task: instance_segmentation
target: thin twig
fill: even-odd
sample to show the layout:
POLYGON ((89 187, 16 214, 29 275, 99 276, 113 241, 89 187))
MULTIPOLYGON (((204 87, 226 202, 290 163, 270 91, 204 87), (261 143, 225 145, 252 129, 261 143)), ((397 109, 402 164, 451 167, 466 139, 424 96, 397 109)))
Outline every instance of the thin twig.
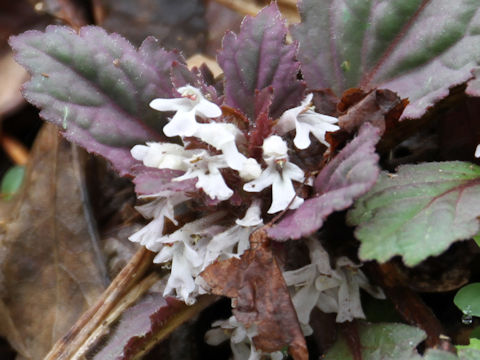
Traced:
POLYGON ((25 165, 28 161, 29 156, 29 152, 27 148, 19 141, 14 138, 4 134, 1 137, 1 143, 2 147, 7 154, 13 162, 17 165, 25 165))
POLYGON ((143 276, 151 266, 154 254, 143 247, 142 246, 117 276, 95 304, 85 313, 82 316, 65 336, 58 340, 45 358, 45 360, 70 360, 92 335, 95 331, 115 308, 129 291, 133 287, 143 279, 143 276))

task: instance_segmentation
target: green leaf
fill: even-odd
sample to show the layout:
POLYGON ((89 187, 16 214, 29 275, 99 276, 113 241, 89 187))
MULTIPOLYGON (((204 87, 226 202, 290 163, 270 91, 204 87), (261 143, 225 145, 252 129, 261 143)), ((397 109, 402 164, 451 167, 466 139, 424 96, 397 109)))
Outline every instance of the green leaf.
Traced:
POLYGON ((480 351, 472 348, 467 348, 458 350, 458 356, 449 352, 436 349, 429 349, 426 353, 423 359, 426 360, 476 360, 480 359, 480 351))
POLYGON ((460 358, 454 354, 450 352, 444 351, 437 349, 430 349, 425 353, 424 360, 457 360, 460 358))
POLYGON ((20 188, 23 182, 25 171, 25 166, 13 166, 7 171, 2 180, 0 187, 1 192, 5 200, 9 200, 20 188))
POLYGON ((331 88, 338 94, 351 87, 376 88, 388 88, 398 93, 400 97, 409 97, 410 103, 402 117, 417 118, 423 115, 427 109, 449 94, 449 89, 457 85, 468 83, 467 93, 480 96, 480 81, 471 81, 480 63, 480 2, 476 0, 385 0, 381 1, 363 0, 304 0, 299 4, 303 23, 293 28, 292 35, 300 44, 298 56, 305 79, 310 89, 331 88))
POLYGON ((465 286, 460 289, 455 296, 454 301, 455 305, 467 316, 480 316, 480 283, 473 283, 465 286))
POLYGON ((458 355, 460 360, 476 360, 480 359, 480 350, 478 350, 473 348, 470 348, 466 349, 461 349, 458 351, 458 355))
MULTIPOLYGON (((420 358, 416 350, 416 346, 426 338, 425 334, 421 329, 403 324, 388 323, 378 324, 359 323, 358 328, 360 340, 362 357, 363 360, 372 360, 376 359, 389 360, 411 360, 420 358)), ((323 359, 328 360, 339 360, 337 359, 348 360, 353 359, 350 348, 344 337, 340 337, 323 359)))
POLYGON ((480 339, 474 338, 470 338, 470 340, 469 345, 459 345, 455 346, 460 350, 463 349, 473 349, 480 350, 480 339))
POLYGON ((347 220, 350 225, 358 225, 354 235, 361 241, 359 256, 364 260, 374 259, 383 262, 396 255, 401 255, 407 265, 414 266, 428 257, 440 254, 456 241, 470 238, 479 232, 480 226, 477 218, 480 214, 480 167, 466 162, 439 162, 400 166, 396 174, 382 173, 376 185, 365 195, 356 202, 355 207, 347 214, 347 220))
POLYGON ((480 233, 476 235, 473 237, 473 239, 478 246, 480 247, 480 233))

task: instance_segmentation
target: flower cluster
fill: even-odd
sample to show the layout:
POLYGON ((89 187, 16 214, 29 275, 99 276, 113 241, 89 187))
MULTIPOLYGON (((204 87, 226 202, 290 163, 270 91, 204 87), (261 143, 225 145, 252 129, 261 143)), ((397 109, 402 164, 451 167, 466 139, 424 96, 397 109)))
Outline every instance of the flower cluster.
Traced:
MULTIPOLYGON (((360 287, 377 299, 385 299, 385 295, 380 288, 372 286, 359 267, 346 257, 337 258, 335 269, 331 267, 328 253, 323 248, 318 239, 310 238, 305 241, 309 249, 311 263, 305 266, 295 270, 283 272, 283 276, 290 290, 293 303, 303 332, 305 336, 311 335, 313 331, 309 324, 311 312, 316 307, 325 313, 337 313, 336 322, 352 321, 356 318, 364 319, 365 315, 361 306, 360 287)), ((263 354, 255 348, 252 339, 256 334, 252 328, 247 329, 233 316, 228 319, 217 321, 212 324, 213 328, 206 333, 206 342, 212 345, 217 345, 224 341, 229 339, 235 360, 246 359, 259 359, 266 356, 274 360, 284 358, 280 352, 268 354, 263 354)))
POLYGON ((294 143, 297 148, 304 149, 310 145, 309 133, 326 145, 325 132, 337 130, 336 119, 315 113, 311 105, 312 95, 308 95, 300 106, 286 111, 278 120, 273 129, 274 133, 263 140, 261 163, 239 150, 248 148, 246 136, 235 124, 226 122, 218 105, 204 97, 201 91, 193 86, 188 85, 177 89, 180 98, 154 99, 149 105, 158 111, 175 112, 163 129, 164 135, 181 139, 181 143, 150 143, 136 145, 131 150, 132 156, 149 167, 184 171, 172 181, 195 179, 195 186, 214 201, 224 201, 230 199, 236 191, 250 194, 250 206, 242 219, 228 220, 222 211, 217 211, 198 220, 185 224, 171 234, 162 234, 166 218, 178 226, 174 210, 191 198, 182 192, 166 191, 150 196, 154 201, 137 208, 145 217, 153 219, 148 225, 130 237, 132 241, 137 242, 158 253, 153 262, 160 263, 171 262, 171 274, 165 289, 165 295, 174 294, 189 304, 194 302, 196 295, 204 291, 198 274, 214 261, 242 254, 249 246, 248 240, 251 233, 263 223, 261 212, 261 199, 254 194, 271 187, 271 204, 267 212, 273 215, 288 208, 295 209, 301 205, 305 199, 297 195, 295 184, 305 183, 305 172, 289 159, 287 142, 279 136, 295 130, 296 134, 294 143), (241 184, 240 188, 233 188, 226 180, 224 171, 233 172, 241 184))
MULTIPOLYGON (((137 208, 145 217, 153 219, 148 225, 130 237, 132 241, 137 242, 158 253, 153 262, 170 264, 171 272, 163 295, 175 295, 190 305, 198 295, 208 290, 199 274, 214 261, 240 256, 249 246, 249 235, 265 223, 262 217, 262 198, 259 193, 271 187, 271 201, 267 214, 274 214, 285 210, 298 208, 305 200, 297 194, 297 186, 308 183, 305 173, 300 166, 290 160, 288 142, 284 139, 294 131, 293 143, 296 149, 304 150, 311 145, 310 134, 326 146, 325 133, 339 129, 334 118, 316 113, 311 105, 312 95, 308 95, 299 106, 288 110, 274 123, 273 132, 263 140, 261 157, 257 158, 250 157, 248 153, 247 135, 234 124, 226 121, 219 106, 205 98, 199 89, 192 86, 178 88, 180 98, 152 100, 150 106, 157 110, 175 112, 163 129, 166 136, 175 138, 176 143, 149 143, 136 145, 131 150, 132 156, 148 167, 178 170, 184 172, 172 181, 196 180, 195 186, 217 203, 231 199, 236 193, 249 207, 237 218, 233 220, 227 207, 217 206, 215 210, 198 219, 179 226, 176 215, 191 199, 192 194, 171 190, 149 196, 152 201, 137 208), (169 234, 163 234, 166 218, 178 226, 177 230, 169 234)), ((364 317, 359 298, 359 289, 363 288, 380 298, 382 293, 371 287, 366 278, 356 265, 346 258, 337 259, 335 268, 331 268, 328 255, 316 239, 307 239, 311 263, 297 270, 284 272, 284 278, 291 292, 293 303, 305 335, 312 333, 309 323, 310 312, 316 307, 325 312, 336 312, 338 323, 364 317)), ((253 347, 252 339, 256 333, 254 327, 246 328, 233 317, 213 324, 216 328, 207 333, 207 341, 213 345, 229 338, 235 359, 259 359, 264 355, 253 347)), ((268 355, 273 359, 282 358, 281 352, 268 355)), ((239 205, 232 201, 229 207, 239 205)))

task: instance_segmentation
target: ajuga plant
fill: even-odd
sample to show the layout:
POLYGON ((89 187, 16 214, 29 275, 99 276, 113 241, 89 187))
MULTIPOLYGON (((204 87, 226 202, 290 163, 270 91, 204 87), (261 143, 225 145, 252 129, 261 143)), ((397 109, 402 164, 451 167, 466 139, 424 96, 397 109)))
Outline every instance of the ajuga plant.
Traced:
POLYGON ((302 0, 299 5, 301 22, 289 29, 275 3, 243 21, 238 35, 228 31, 216 58, 224 74, 214 78, 206 65, 190 70, 180 52, 166 50, 151 36, 137 49, 120 36, 91 25, 76 31, 64 26, 50 26, 44 31, 28 31, 9 40, 18 62, 28 69, 32 78, 24 85, 24 97, 41 110, 40 116, 56 125, 67 139, 108 160, 116 171, 134 182, 139 201, 138 211, 151 222, 129 238, 157 254, 153 261, 170 268, 162 296, 176 298, 191 306, 203 294, 223 295, 232 299, 232 317, 214 322, 204 339, 213 346, 229 340, 234 359, 284 358, 308 359, 306 337, 319 341, 319 314, 334 314, 330 331, 340 330, 332 348, 317 346, 317 352, 330 359, 479 359, 478 350, 462 348, 457 355, 433 314, 397 273, 402 261, 405 269, 446 251, 454 242, 472 238, 480 231, 480 168, 473 162, 479 127, 453 131, 466 115, 448 113, 455 104, 468 103, 476 123, 480 90, 480 1, 346 1, 302 0), (376 299, 389 298, 409 324, 364 322, 361 291, 376 299), (412 150, 408 158, 395 155, 428 134, 438 134, 438 126, 443 128, 443 140, 436 140, 436 154, 423 158, 412 150), (461 133, 470 136, 463 144, 464 155, 457 158, 439 146, 456 146, 455 137, 461 133), (339 212, 326 230, 324 224, 333 212, 339 212), (416 346, 427 339, 421 354, 416 346))

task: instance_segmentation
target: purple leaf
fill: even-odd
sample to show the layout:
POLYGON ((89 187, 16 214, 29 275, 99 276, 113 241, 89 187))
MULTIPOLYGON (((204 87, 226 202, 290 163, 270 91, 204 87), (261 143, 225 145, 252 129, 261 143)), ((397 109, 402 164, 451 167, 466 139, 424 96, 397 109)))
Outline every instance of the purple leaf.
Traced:
POLYGON ((142 345, 142 341, 148 340, 149 334, 153 333, 158 325, 165 323, 185 306, 183 303, 172 298, 164 298, 158 293, 150 293, 144 297, 135 305, 128 309, 123 313, 119 323, 114 332, 109 338, 104 347, 93 356, 93 359, 131 359, 130 352, 142 345))
POLYGON ((197 302, 190 307, 175 298, 169 297, 165 298, 158 292, 149 291, 133 306, 122 312, 118 322, 113 324, 105 336, 98 338, 97 342, 90 346, 86 357, 90 359, 106 359, 125 360, 142 358, 151 348, 165 338, 180 325, 193 317, 217 300, 214 296, 205 296, 199 297, 197 302))
POLYGON ((367 123, 362 126, 357 137, 346 146, 328 165, 323 168, 317 177, 314 184, 317 195, 307 200, 296 210, 290 213, 276 225, 268 229, 268 235, 275 240, 297 239, 310 234, 321 228, 326 217, 335 211, 343 210, 351 206, 354 200, 368 191, 375 183, 379 174, 379 168, 377 164, 379 158, 375 151, 375 146, 379 139, 379 130, 367 123))
POLYGON ((135 190, 138 195, 145 195, 156 194, 160 192, 169 190, 174 191, 181 191, 185 192, 190 191, 195 191, 195 186, 196 180, 192 179, 178 182, 172 181, 172 179, 179 176, 183 173, 182 171, 167 169, 158 169, 141 165, 140 165, 133 170, 137 174, 133 181, 135 184, 135 190))
MULTIPOLYGON (((182 57, 178 53, 164 51, 153 37, 147 38, 137 51, 128 41, 116 34, 108 34, 99 27, 90 26, 82 28, 78 34, 66 27, 58 26, 48 26, 45 32, 29 31, 10 39, 10 43, 16 53, 16 59, 31 73, 32 79, 24 85, 24 94, 27 100, 41 109, 40 115, 45 119, 59 126, 67 139, 82 146, 88 151, 101 155, 110 161, 121 175, 136 175, 145 168, 130 155, 130 148, 137 144, 163 139, 162 128, 166 121, 165 115, 152 109, 148 105, 151 100, 158 97, 168 98, 173 97, 176 92, 170 80, 171 66, 175 63, 183 63, 182 57)), ((136 182, 140 186, 143 181, 148 181, 145 174, 136 182)), ((172 172, 167 170, 162 176, 167 179, 172 172)))
POLYGON ((254 125, 250 127, 248 144, 249 146, 249 155, 259 160, 261 160, 263 140, 272 133, 273 121, 269 115, 269 111, 272 103, 273 93, 272 87, 267 87, 260 91, 256 90, 254 102, 255 108, 255 118, 256 120, 254 125))
MULTIPOLYGON (((303 75, 310 89, 332 88, 338 94, 349 88, 360 86, 365 89, 378 88, 387 88, 396 92, 403 98, 408 96, 410 103, 403 114, 402 118, 419 118, 432 106, 447 96, 452 87, 467 83, 473 78, 472 72, 480 66, 480 35, 479 30, 480 2, 464 0, 454 2, 442 0, 421 1, 415 0, 373 2, 368 1, 348 2, 341 0, 302 0, 300 7, 303 22, 292 30, 292 35, 299 43, 299 58, 303 75)), ((477 82, 469 86, 467 93, 474 95, 480 93, 480 86, 477 82)))
POLYGON ((264 89, 269 86, 273 87, 274 95, 270 112, 273 117, 278 117, 286 110, 299 104, 302 98, 304 90, 304 84, 296 78, 299 69, 299 65, 295 58, 297 48, 294 44, 286 46, 285 41, 287 30, 285 22, 275 3, 261 10, 255 18, 247 17, 242 23, 240 32, 237 37, 233 32, 227 33, 223 40, 223 48, 218 57, 218 61, 225 74, 225 103, 230 106, 241 111, 252 120, 254 120, 254 105, 255 91, 264 89))
POLYGON ((138 52, 133 47, 128 41, 115 34, 108 35, 103 29, 95 27, 83 27, 78 35, 67 27, 49 26, 45 33, 38 31, 29 31, 9 40, 16 53, 16 59, 32 74, 32 78, 24 87, 24 94, 27 100, 41 109, 41 116, 62 128, 66 137, 92 151, 100 154, 110 160, 121 174, 127 173, 135 161, 128 154, 129 149, 134 145, 150 140, 162 139, 162 122, 158 113, 148 107, 148 102, 156 97, 173 97, 173 88, 170 82, 167 65, 178 59, 178 55, 161 50, 152 38, 146 40, 138 52))

